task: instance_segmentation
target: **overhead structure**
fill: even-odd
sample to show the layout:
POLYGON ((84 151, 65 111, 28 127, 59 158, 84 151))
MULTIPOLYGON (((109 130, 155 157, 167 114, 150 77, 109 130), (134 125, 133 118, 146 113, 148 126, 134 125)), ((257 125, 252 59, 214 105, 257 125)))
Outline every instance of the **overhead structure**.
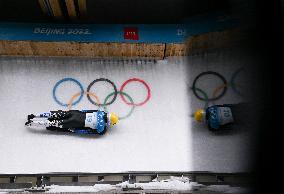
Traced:
POLYGON ((38 0, 38 2, 40 6, 43 13, 53 18, 59 20, 57 19, 61 20, 66 17, 67 19, 74 20, 81 18, 83 18, 86 14, 87 7, 86 2, 86 0, 62 0, 64 1, 58 0, 38 0))

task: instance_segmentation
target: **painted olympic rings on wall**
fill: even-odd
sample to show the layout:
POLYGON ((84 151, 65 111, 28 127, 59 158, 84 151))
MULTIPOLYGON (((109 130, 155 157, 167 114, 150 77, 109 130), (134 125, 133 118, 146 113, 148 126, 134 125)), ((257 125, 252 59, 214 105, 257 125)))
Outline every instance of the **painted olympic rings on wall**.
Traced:
POLYGON ((201 100, 206 101, 214 101, 219 99, 223 97, 225 94, 227 90, 227 82, 225 78, 220 74, 216 72, 212 71, 201 72, 198 76, 197 75, 193 82, 192 87, 193 92, 196 97, 201 100), (196 91, 196 86, 197 80, 201 77, 206 75, 214 75, 221 79, 221 80, 225 86, 222 91, 218 96, 214 97, 213 97, 206 99, 203 97, 199 96, 199 95, 196 91))
POLYGON ((57 97, 56 95, 56 91, 59 85, 63 83, 64 82, 69 82, 67 81, 73 82, 79 86, 81 91, 80 92, 78 96, 79 96, 78 100, 76 100, 73 104, 72 102, 72 106, 73 106, 79 103, 83 97, 84 93, 84 90, 82 84, 77 80, 73 78, 65 78, 63 79, 62 79, 56 83, 53 89, 53 99, 60 105, 66 107, 68 106, 68 104, 60 102, 57 97))
POLYGON ((192 89, 195 96, 199 99, 205 102, 205 110, 208 106, 210 101, 213 105, 214 103, 214 101, 218 100, 224 96, 225 95, 228 88, 231 87, 235 93, 241 96, 242 96, 241 92, 238 90, 236 86, 238 86, 235 82, 236 77, 238 76, 240 72, 244 70, 244 67, 242 67, 238 69, 233 73, 229 83, 226 81, 225 77, 218 73, 213 71, 206 71, 201 73, 196 76, 193 82, 191 89, 192 89), (223 84, 215 88, 212 94, 212 96, 210 99, 207 93, 203 90, 199 88, 196 87, 196 84, 199 78, 206 75, 210 75, 209 74, 217 76, 218 78, 222 80, 223 84))
POLYGON ((131 108, 128 114, 124 116, 120 116, 119 119, 124 119, 130 116, 133 112, 136 106, 141 106, 147 103, 151 97, 151 92, 150 87, 144 80, 137 78, 132 78, 125 81, 121 86, 119 92, 117 89, 116 85, 110 80, 106 78, 99 78, 94 80, 88 85, 87 90, 88 91, 84 91, 82 84, 77 80, 73 78, 64 78, 56 83, 53 89, 53 97, 56 103, 62 106, 66 107, 70 110, 73 106, 78 104, 82 99, 85 93, 85 95, 87 95, 88 100, 93 104, 100 107, 103 107, 106 112, 107 112, 107 106, 112 105, 110 104, 114 103, 117 98, 118 94, 119 94, 123 102, 131 106, 131 108), (56 91, 59 85, 68 81, 73 82, 79 86, 80 88, 80 92, 75 93, 66 104, 58 100, 57 96, 56 95, 56 91), (126 85, 130 83, 131 82, 138 82, 145 86, 147 91, 147 96, 145 100, 141 102, 137 103, 135 103, 133 99, 130 95, 123 91, 126 85), (91 92, 91 88, 95 85, 94 84, 98 82, 106 82, 112 85, 114 91, 109 94, 105 97, 104 101, 100 101, 99 97, 93 92, 91 92), (110 101, 108 100, 112 97, 110 101), (74 99, 78 98, 76 101, 74 99))

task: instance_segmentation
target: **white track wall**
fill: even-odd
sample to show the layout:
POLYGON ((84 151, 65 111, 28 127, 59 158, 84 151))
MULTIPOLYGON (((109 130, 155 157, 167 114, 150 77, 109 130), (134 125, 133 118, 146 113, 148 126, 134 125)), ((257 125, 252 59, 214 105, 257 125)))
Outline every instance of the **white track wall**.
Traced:
MULTIPOLYGON (((168 65, 163 63, 142 65, 132 64, 125 65, 113 64, 102 64, 88 60, 64 59, 41 59, 21 58, 13 59, 1 58, 0 75, 0 101, 2 105, 0 112, 1 121, 0 134, 0 173, 29 173, 52 172, 113 172, 154 170, 163 171, 186 171, 191 169, 191 162, 190 123, 188 118, 190 110, 184 107, 188 107, 189 98, 186 94, 185 68, 183 64, 174 64, 168 65), (71 134, 54 133, 47 131, 28 130, 24 126, 27 114, 43 112, 51 110, 65 109, 57 105, 52 96, 52 90, 57 81, 65 77, 72 77, 80 81, 85 89, 94 79, 103 77, 114 81, 118 88, 129 78, 136 77, 143 79, 150 85, 152 96, 148 103, 140 107, 136 107, 132 115, 127 119, 121 121, 117 126, 110 130, 103 136, 84 137, 71 134)), ((144 86, 138 83, 132 83, 126 86, 125 91, 132 97, 135 102, 143 101, 147 93, 144 86)), ((73 94, 79 91, 78 87, 71 83, 66 83, 59 87, 57 93, 60 100, 67 102, 73 94)), ((93 90, 99 97, 104 97, 109 93, 113 91, 111 86, 102 82, 94 85, 93 90)), ((131 107, 123 103, 119 97, 114 104, 107 108, 119 114, 126 114, 131 107)), ((97 109, 85 97, 74 109, 97 109)))
MULTIPOLYGON (((219 72, 229 79, 233 71, 242 66, 244 62, 230 57, 212 55, 205 58, 195 56, 188 61, 171 59, 167 61, 160 61, 156 64, 116 64, 112 61, 101 63, 86 59, 46 58, 0 58, 0 100, 1 104, 0 115, 1 119, 0 128, 0 173, 37 173, 60 172, 114 172, 137 171, 199 171, 232 172, 248 171, 249 165, 247 157, 250 146, 249 132, 234 133, 218 136, 208 131, 204 125, 197 124, 192 121, 191 114, 197 108, 203 107, 204 103, 196 99, 190 89, 194 77, 203 71, 211 70, 219 72), (151 99, 144 106, 136 107, 132 115, 107 132, 104 136, 81 136, 70 134, 31 130, 24 127, 27 114, 43 112, 50 110, 64 109, 53 100, 52 93, 53 86, 63 77, 71 77, 80 81, 86 90, 89 83, 95 79, 103 77, 112 80, 119 88, 124 81, 130 78, 137 77, 146 81, 151 86, 151 99)), ((137 102, 145 100, 146 90, 140 83, 130 83, 124 90, 137 102)), ((73 94, 79 91, 78 87, 71 83, 64 83, 58 89, 58 99, 67 102, 73 94)), ((121 115, 127 113, 130 108, 118 97, 114 104, 107 108, 121 115)), ((96 94, 101 98, 112 92, 112 87, 104 83, 97 83, 93 88, 96 94)), ((203 80, 204 84, 200 86, 211 94, 214 87, 219 84, 218 79, 213 78, 203 80)), ((243 101, 230 90, 218 103, 232 103, 243 101)), ((84 97, 74 109, 97 109, 84 97)))

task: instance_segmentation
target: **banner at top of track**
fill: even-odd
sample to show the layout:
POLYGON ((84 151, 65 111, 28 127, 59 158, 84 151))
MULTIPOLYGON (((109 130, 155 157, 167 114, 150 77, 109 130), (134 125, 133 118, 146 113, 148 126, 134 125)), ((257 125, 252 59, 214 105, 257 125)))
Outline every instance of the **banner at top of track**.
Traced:
POLYGON ((188 19, 185 24, 108 24, 83 24, 35 23, 0 23, 0 40, 14 40, 49 41, 63 41, 86 42, 101 42, 148 43, 182 43, 188 37, 209 32, 222 30, 231 28, 237 25, 237 20, 227 16, 221 15, 213 15, 209 16, 200 16, 188 19))

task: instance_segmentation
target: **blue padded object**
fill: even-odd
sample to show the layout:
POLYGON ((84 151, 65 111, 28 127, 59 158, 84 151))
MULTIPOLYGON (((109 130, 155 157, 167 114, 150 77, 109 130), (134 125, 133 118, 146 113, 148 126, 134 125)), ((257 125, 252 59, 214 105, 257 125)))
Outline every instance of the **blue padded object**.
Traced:
POLYGON ((53 89, 53 97, 56 102, 60 105, 66 107, 69 105, 64 103, 63 103, 58 100, 56 96, 56 90, 59 85, 64 82, 69 81, 74 82, 79 86, 81 91, 80 91, 81 93, 79 99, 72 103, 72 107, 73 106, 79 103, 83 97, 84 93, 84 90, 82 84, 77 80, 73 78, 65 78, 61 80, 56 83, 53 89))
POLYGON ((102 133, 105 129, 106 124, 104 119, 104 115, 107 114, 103 111, 98 110, 97 115, 97 124, 96 128, 98 133, 102 133))
POLYGON ((42 113, 41 112, 40 117, 46 118, 48 118, 52 115, 51 114, 50 112, 44 112, 46 113, 42 113))
POLYGON ((206 115, 210 115, 209 116, 207 121, 209 126, 214 129, 219 129, 220 126, 220 122, 218 114, 218 107, 216 106, 211 106, 213 107, 209 107, 206 111, 206 115))
POLYGON ((92 134, 90 131, 82 129, 75 129, 74 132, 78 134, 92 134))

